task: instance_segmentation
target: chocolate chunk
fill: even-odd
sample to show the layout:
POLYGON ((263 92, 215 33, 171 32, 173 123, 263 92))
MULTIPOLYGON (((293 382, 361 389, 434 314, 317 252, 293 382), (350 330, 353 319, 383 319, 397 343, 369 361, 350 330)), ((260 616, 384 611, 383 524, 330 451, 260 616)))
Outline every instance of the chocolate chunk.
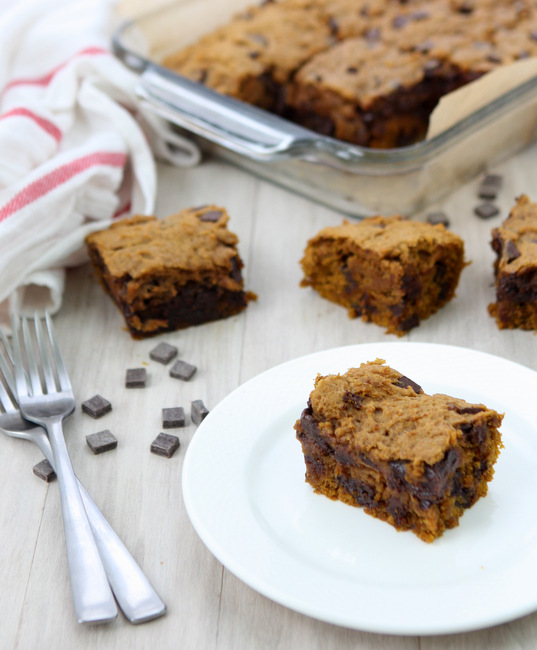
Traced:
POLYGON ((472 14, 475 9, 475 2, 472 0, 464 0, 459 6, 458 11, 463 14, 472 14))
POLYGON ((490 199, 495 199, 497 195, 503 184, 503 177, 497 174, 487 174, 483 179, 480 184, 478 192, 479 198, 490 199))
POLYGON ((488 174, 482 179, 482 184, 494 186, 500 189, 503 184, 503 177, 498 174, 488 174))
POLYGON ((449 220, 447 216, 444 212, 440 211, 436 211, 428 214, 425 220, 432 225, 443 224, 446 228, 449 227, 449 220))
POLYGON ((161 342, 154 348, 150 351, 149 355, 151 359, 156 361, 165 365, 178 354, 178 348, 165 342, 161 342))
POLYGON ((498 190, 496 186, 490 185, 482 184, 479 189, 478 194, 479 197, 484 199, 493 200, 497 198, 498 190))
POLYGON ((420 323, 420 318, 418 314, 413 314, 400 323, 398 329, 402 332, 409 332, 412 328, 417 327, 420 323))
POLYGON ((402 374, 395 384, 397 387, 406 388, 411 387, 417 395, 422 392, 422 388, 417 383, 402 374))
POLYGON ((401 28, 406 25, 409 21, 409 17, 405 15, 396 15, 392 21, 392 26, 397 29, 401 28))
POLYGON ((132 369, 127 369, 126 374, 125 386, 128 388, 144 388, 146 385, 146 378, 147 374, 145 368, 136 368, 132 369))
POLYGON ((478 406, 474 406, 470 407, 456 408, 457 413, 462 414, 466 414, 471 415, 476 414, 485 410, 483 407, 478 406))
POLYGON ((364 398, 357 394, 347 390, 343 396, 343 403, 349 403, 357 409, 360 409, 364 398))
POLYGON ((440 59, 433 58, 429 58, 423 63, 423 67, 425 74, 425 76, 429 78, 433 76, 436 70, 440 67, 441 63, 440 59))
POLYGON ((45 459, 33 467, 33 473, 38 477, 48 483, 55 479, 56 475, 52 467, 47 459, 45 459))
POLYGON ((401 286, 407 300, 416 300, 420 298, 422 290, 422 283, 421 278, 417 275, 411 275, 405 274, 402 278, 401 282, 401 286))
POLYGON ((191 419, 194 424, 199 425, 208 414, 209 412, 205 406, 202 400, 198 399, 191 402, 191 419))
POLYGON ((217 222, 220 218, 222 216, 223 212, 218 210, 209 210, 199 215, 199 219, 202 221, 207 222, 217 222))
POLYGON ((498 207, 490 203, 482 203, 474 208, 474 213, 479 217, 483 219, 488 219, 493 217, 497 215, 499 211, 498 207))
POLYGON ((418 21, 422 20, 427 19, 430 15, 428 11, 421 9, 413 12, 412 11, 411 18, 414 20, 418 21))
MULTIPOLYGON (((421 53, 426 54, 433 48, 434 44, 433 40, 427 39, 415 45, 414 50, 421 53)), ((429 70, 432 68, 427 64, 430 62, 425 62, 424 67, 429 70)), ((433 61, 434 64, 434 60, 433 61)))
POLYGON ((189 381, 197 370, 197 367, 182 360, 177 360, 170 369, 169 374, 171 377, 179 379, 185 381, 189 381))
POLYGON ((330 34, 335 37, 338 37, 339 31, 339 25, 337 20, 332 16, 331 15, 328 19, 328 23, 330 31, 330 34))
POLYGON ((506 244, 504 249, 507 256, 507 263, 509 263, 520 257, 521 254, 519 250, 514 241, 510 240, 506 244))
POLYGON ((375 28, 370 28, 365 31, 364 36, 367 41, 372 42, 376 42, 380 40, 381 35, 381 31, 379 27, 373 27, 375 28))
POLYGON ((185 412, 183 407, 173 407, 169 408, 162 408, 162 424, 164 428, 184 427, 186 419, 185 418, 185 412))
POLYGON ((255 41, 258 44, 264 47, 268 46, 268 42, 267 37, 260 33, 249 33, 248 36, 251 40, 255 41))
POLYGON ((86 441, 91 450, 95 454, 99 454, 116 448, 118 443, 117 438, 112 434, 110 430, 106 429, 86 436, 86 441))
POLYGON ((487 56, 487 60, 493 63, 497 63, 498 64, 502 63, 503 59, 499 53, 492 53, 487 56))
POLYGON ((180 446, 180 442, 177 436, 160 432, 156 439, 151 443, 150 450, 154 454, 168 458, 171 458, 180 446))
POLYGON ((112 406, 110 402, 98 394, 93 397, 83 402, 81 406, 83 412, 87 414, 96 419, 101 417, 112 410, 112 406))

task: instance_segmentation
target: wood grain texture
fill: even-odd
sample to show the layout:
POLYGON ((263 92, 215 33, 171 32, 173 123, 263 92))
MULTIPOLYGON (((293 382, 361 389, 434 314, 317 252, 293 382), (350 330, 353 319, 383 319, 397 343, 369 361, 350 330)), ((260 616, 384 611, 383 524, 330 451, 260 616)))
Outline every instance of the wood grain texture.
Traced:
MULTIPOLYGON (((219 650, 289 650, 299 647, 323 650, 370 649, 418 650, 533 649, 537 643, 537 614, 485 631, 441 637, 399 637, 370 634, 322 623, 282 607, 253 591, 222 567, 201 542, 187 517, 181 494, 182 462, 196 427, 190 423, 183 429, 168 431, 179 436, 182 446, 170 460, 149 453, 150 443, 161 430, 161 409, 182 405, 189 416, 190 401, 201 398, 209 410, 244 381, 277 364, 314 351, 356 343, 397 340, 377 326, 348 318, 345 310, 298 286, 301 277, 299 263, 307 240, 325 225, 341 223, 343 216, 217 161, 208 159, 196 169, 181 170, 160 165, 157 215, 164 216, 184 207, 205 203, 223 204, 231 215, 230 227, 239 235, 247 288, 260 296, 244 313, 230 319, 142 341, 132 341, 116 308, 95 280, 88 265, 69 271, 64 305, 54 319, 79 406, 65 426, 69 450, 77 474, 169 606, 164 618, 135 628, 121 617, 108 626, 80 627, 74 619, 67 573, 57 483, 46 485, 32 474, 32 466, 42 458, 39 451, 27 443, 0 437, 0 610, 2 614, 1 649, 43 647, 112 650, 150 647, 219 650), (168 367, 149 359, 149 352, 161 339, 179 347, 179 357, 199 367, 190 383, 169 378, 168 367), (119 440, 116 449, 95 457, 85 443, 85 436, 108 427, 119 440), (113 403, 113 411, 97 421, 81 412, 80 403, 98 392, 113 403), (130 391, 123 386, 126 368, 147 367, 147 388, 130 391)), ((489 231, 505 217, 516 196, 526 191, 535 200, 536 146, 493 170, 506 176, 499 200, 500 216, 485 222, 474 216, 478 179, 472 179, 438 206, 450 216, 451 228, 465 240, 467 259, 473 263, 464 269, 455 300, 406 336, 403 340, 459 345, 502 356, 537 370, 537 343, 533 332, 499 331, 486 309, 493 297, 492 254, 489 231)))

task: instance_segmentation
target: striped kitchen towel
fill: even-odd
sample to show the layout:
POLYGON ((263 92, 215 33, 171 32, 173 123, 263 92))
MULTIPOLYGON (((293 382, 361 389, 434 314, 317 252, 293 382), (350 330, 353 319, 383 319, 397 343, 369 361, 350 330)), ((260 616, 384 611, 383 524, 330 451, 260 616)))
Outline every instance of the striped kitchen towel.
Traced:
POLYGON ((110 52, 110 36, 115 23, 114 4, 111 0, 20 0, 16 3, 0 0, 0 325, 9 329, 9 314, 47 309, 53 314, 61 306, 66 268, 86 261, 84 238, 91 231, 107 227, 114 218, 131 213, 148 214, 153 213, 156 190, 156 167, 145 122, 142 130, 134 98, 135 76, 110 52))

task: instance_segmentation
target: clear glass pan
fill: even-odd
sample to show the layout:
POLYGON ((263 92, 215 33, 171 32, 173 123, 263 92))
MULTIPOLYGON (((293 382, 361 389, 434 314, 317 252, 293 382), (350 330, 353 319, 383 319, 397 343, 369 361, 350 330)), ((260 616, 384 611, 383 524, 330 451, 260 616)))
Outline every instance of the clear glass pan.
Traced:
POLYGON ((537 139, 537 77, 532 78, 505 93, 434 137, 414 145, 397 149, 377 150, 357 146, 319 135, 270 113, 220 94, 171 72, 160 65, 163 57, 194 40, 217 25, 225 23, 235 12, 252 4, 252 0, 178 0, 163 8, 123 24, 114 34, 113 45, 116 55, 130 68, 140 74, 137 92, 145 109, 156 113, 190 136, 206 151, 223 158, 249 171, 346 214, 357 216, 400 214, 409 215, 423 209, 485 169, 512 155, 537 139))

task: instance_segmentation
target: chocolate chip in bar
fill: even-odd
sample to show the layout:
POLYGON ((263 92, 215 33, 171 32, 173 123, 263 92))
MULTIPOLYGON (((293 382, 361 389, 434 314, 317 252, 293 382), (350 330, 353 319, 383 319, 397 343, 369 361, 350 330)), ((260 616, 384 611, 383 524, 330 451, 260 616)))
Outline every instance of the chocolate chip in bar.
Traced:
POLYGON ((474 213, 482 219, 487 219, 491 218, 495 216, 499 213, 499 208, 491 203, 481 203, 474 208, 474 213))
POLYGON ((146 384, 147 373, 145 368, 136 368, 132 369, 127 369, 126 373, 126 377, 125 384, 126 388, 144 388, 146 384))
POLYGON ((93 397, 83 402, 81 406, 83 412, 87 414, 96 419, 101 417, 112 410, 112 404, 107 400, 98 394, 93 397))
POLYGON ((207 222, 217 222, 220 218, 222 216, 223 212, 219 210, 209 210, 201 214, 197 217, 202 221, 207 222))
POLYGON ((162 408, 162 424, 163 428, 169 428, 184 427, 186 421, 184 407, 173 407, 169 408, 162 408))
POLYGON ((504 249, 507 256, 507 263, 510 263, 519 257, 521 254, 517 246, 514 241, 510 240, 506 244, 504 249))
POLYGON ((412 380, 402 374, 401 376, 395 384, 397 386, 403 388, 412 388, 417 395, 422 392, 422 387, 412 380))
POLYGON ((436 211, 428 214, 426 217, 426 222, 432 225, 443 224, 446 228, 449 227, 449 220, 447 216, 444 212, 440 211, 436 211))
POLYGON ((194 424, 199 425, 208 414, 209 412, 201 399, 191 401, 191 419, 194 424))
POLYGON ((185 381, 189 381, 197 370, 197 367, 182 360, 177 360, 170 369, 169 374, 171 377, 185 381))
POLYGON ((150 351, 149 355, 151 359, 160 363, 164 365, 168 364, 178 353, 178 349, 177 347, 165 342, 161 342, 154 348, 150 351))
POLYGON ((51 465, 47 459, 45 459, 33 467, 33 473, 38 477, 48 483, 55 479, 56 475, 51 465))
POLYGON ((96 455, 116 448, 118 443, 117 438, 112 434, 110 430, 106 429, 90 435, 86 436, 86 441, 92 452, 96 455))
POLYGON ((151 443, 150 450, 154 454, 168 458, 171 458, 180 446, 180 442, 177 436, 160 432, 156 439, 151 443))

